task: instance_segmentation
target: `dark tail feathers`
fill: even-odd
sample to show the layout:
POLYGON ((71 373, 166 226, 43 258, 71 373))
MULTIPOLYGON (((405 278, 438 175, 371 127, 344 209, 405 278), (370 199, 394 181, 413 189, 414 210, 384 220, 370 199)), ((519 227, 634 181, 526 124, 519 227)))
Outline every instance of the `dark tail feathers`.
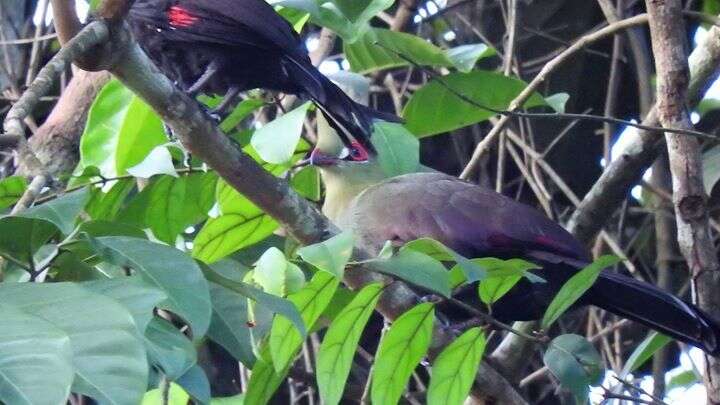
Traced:
POLYGON ((687 303, 672 295, 650 284, 638 281, 632 278, 609 272, 603 272, 585 297, 589 303, 621 316, 638 322, 667 335, 695 346, 714 356, 720 355, 720 325, 695 306, 687 303))
POLYGON ((284 61, 284 66, 288 74, 294 83, 303 88, 304 92, 314 101, 325 116, 328 122, 338 133, 342 137, 344 142, 348 143, 349 135, 360 142, 366 147, 372 148, 370 140, 374 120, 383 120, 393 122, 402 122, 399 118, 391 114, 383 113, 355 102, 336 85, 307 61, 287 57, 284 61))

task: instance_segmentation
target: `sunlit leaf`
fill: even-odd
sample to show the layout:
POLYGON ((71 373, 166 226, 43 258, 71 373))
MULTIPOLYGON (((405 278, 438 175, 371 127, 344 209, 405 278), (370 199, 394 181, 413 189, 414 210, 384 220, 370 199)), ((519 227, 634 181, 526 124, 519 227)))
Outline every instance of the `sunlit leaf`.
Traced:
POLYGON ((0 209, 6 208, 12 205, 20 199, 25 191, 27 186, 27 183, 24 177, 18 176, 10 176, 0 180, 0 209))
POLYGON ((434 361, 432 366, 430 383, 428 388, 427 399, 428 403, 435 404, 462 405, 466 399, 469 393, 485 349, 486 341, 482 329, 476 327, 470 329, 465 332, 443 350, 434 361))
POLYGON ((345 268, 352 254, 354 245, 354 237, 352 232, 347 231, 339 234, 325 241, 312 245, 300 248, 297 253, 304 261, 311 264, 319 269, 330 273, 341 279, 343 276, 345 268))

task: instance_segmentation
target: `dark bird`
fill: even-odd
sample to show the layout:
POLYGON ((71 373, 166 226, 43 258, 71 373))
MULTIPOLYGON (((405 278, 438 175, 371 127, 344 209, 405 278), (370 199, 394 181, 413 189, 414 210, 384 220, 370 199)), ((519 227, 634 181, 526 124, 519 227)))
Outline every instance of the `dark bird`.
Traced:
MULTIPOLYGON (((544 279, 546 283, 532 283, 524 279, 499 301, 493 305, 493 316, 503 321, 533 320, 541 318, 549 304, 566 281, 589 263, 590 259, 584 247, 566 230, 534 209, 483 187, 431 170, 388 178, 380 165, 377 151, 355 144, 349 149, 342 144, 334 131, 325 125, 318 130, 318 143, 309 161, 319 168, 327 189, 323 212, 341 229, 352 230, 360 247, 378 254, 387 240, 403 243, 426 237, 433 238, 467 257, 523 258, 543 267, 533 272, 544 279)), ((593 305, 637 322, 699 348, 715 356, 720 355, 720 325, 698 308, 650 284, 604 269, 596 282, 579 301, 577 305, 593 305)))
POLYGON ((313 66, 303 43, 290 24, 283 18, 264 0, 137 0, 131 8, 128 20, 135 37, 141 46, 161 70, 183 89, 193 95, 197 93, 226 95, 218 110, 222 110, 242 91, 258 87, 311 98, 348 145, 354 140, 364 143, 371 136, 373 119, 398 120, 394 116, 378 112, 355 102, 313 66))

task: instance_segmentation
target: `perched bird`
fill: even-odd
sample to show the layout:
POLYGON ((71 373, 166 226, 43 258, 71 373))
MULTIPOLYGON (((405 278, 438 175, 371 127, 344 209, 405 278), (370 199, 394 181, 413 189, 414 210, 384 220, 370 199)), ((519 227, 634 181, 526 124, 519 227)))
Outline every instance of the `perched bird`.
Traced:
POLYGON ((372 131, 373 119, 398 120, 394 116, 378 112, 355 102, 313 66, 303 43, 290 24, 283 18, 264 0, 136 0, 131 9, 128 20, 135 37, 141 46, 161 70, 182 88, 192 94, 225 94, 224 102, 215 110, 223 110, 241 91, 260 88, 301 95, 312 99, 347 145, 354 140, 365 144, 372 131))
MULTIPOLYGON (((331 129, 326 126, 318 129, 318 142, 310 158, 310 163, 318 167, 326 187, 326 197, 322 211, 341 229, 352 230, 360 247, 377 254, 388 240, 402 244, 417 239, 427 237, 435 239, 466 257, 522 258, 543 267, 533 273, 545 279, 546 283, 533 283, 524 279, 499 301, 493 305, 493 316, 505 322, 540 319, 553 298, 568 279, 589 263, 590 259, 584 247, 566 230, 531 207, 515 201, 493 191, 442 173, 427 171, 388 178, 380 164, 378 151, 355 144, 348 149, 331 129)), ((698 308, 650 284, 604 269, 596 282, 579 301, 577 305, 593 305, 637 322, 702 349, 712 355, 720 355, 720 325, 698 308)))

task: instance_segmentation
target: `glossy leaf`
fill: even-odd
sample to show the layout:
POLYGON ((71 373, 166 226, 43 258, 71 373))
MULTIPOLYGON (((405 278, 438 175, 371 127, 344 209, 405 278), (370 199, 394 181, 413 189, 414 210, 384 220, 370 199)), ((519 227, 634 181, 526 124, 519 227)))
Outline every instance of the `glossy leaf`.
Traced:
POLYGON ((208 220, 195 238, 192 256, 206 263, 211 263, 221 259, 236 251, 254 244, 270 236, 278 226, 275 220, 270 217, 244 197, 238 193, 224 182, 220 181, 218 185, 218 204, 221 210, 221 215, 208 220))
POLYGON ((375 283, 364 287, 346 307, 338 314, 330 325, 325 335, 317 356, 317 384, 324 403, 330 405, 334 405, 340 402, 342 395, 352 364, 353 358, 363 331, 381 295, 383 288, 382 284, 375 283))
POLYGON ((297 252, 300 257, 306 262, 311 264, 319 269, 329 273, 342 280, 345 268, 352 254, 355 240, 351 231, 345 231, 329 239, 319 243, 301 248, 297 252))
MULTIPOLYGON (((288 298, 298 309, 307 328, 311 328, 330 302, 339 284, 339 280, 328 273, 318 272, 304 288, 288 298)), ((271 328, 269 343, 270 351, 276 372, 280 372, 289 366, 302 345, 304 338, 288 319, 283 317, 276 317, 271 328)))
MULTIPOLYGON (((496 114, 480 107, 477 104, 497 110, 503 110, 508 108, 510 102, 526 87, 526 83, 518 79, 505 76, 500 73, 487 71, 476 70, 469 73, 453 73, 442 77, 444 85, 434 80, 415 92, 405 107, 403 113, 408 130, 419 137, 423 137, 446 132, 484 121, 496 114), (458 96, 459 94, 472 101, 471 103, 458 96)), ((546 105, 545 100, 538 94, 534 94, 523 106, 527 108, 546 105)))
POLYGON ((0 180, 0 210, 11 206, 21 198, 27 187, 27 183, 24 177, 18 176, 10 176, 0 180))
POLYGON ((50 201, 46 203, 34 206, 22 212, 19 216, 30 218, 36 218, 46 220, 56 225, 61 232, 67 235, 75 229, 75 221, 87 203, 90 197, 90 192, 88 188, 84 187, 82 189, 66 194, 59 198, 50 201))
POLYGON ((24 312, 10 305, 0 304, 0 323, 3 331, 0 335, 0 402, 7 404, 27 405, 44 404, 62 404, 67 400, 74 375, 72 360, 72 349, 69 336, 62 330, 42 318, 24 312))
POLYGON ((269 163, 278 164, 285 164, 291 160, 298 144, 303 128, 304 121, 311 103, 307 102, 302 105, 274 120, 255 131, 250 142, 252 146, 263 160, 269 163))
POLYGON ((464 273, 466 281, 470 283, 481 280, 487 277, 485 269, 472 260, 466 258, 438 241, 428 238, 421 238, 405 244, 402 249, 409 249, 421 252, 440 261, 450 261, 455 262, 464 273))
POLYGON ((110 221, 114 220, 117 214, 120 210, 126 198, 132 191, 135 187, 136 183, 135 179, 128 178, 119 180, 105 193, 99 188, 92 189, 92 193, 90 199, 85 208, 86 211, 91 218, 97 220, 110 221))
POLYGON ((197 354, 192 342, 177 329, 168 321, 156 316, 149 323, 145 331, 145 344, 147 348, 148 355, 154 364, 158 366, 169 379, 174 380, 178 379, 194 366, 197 360, 197 354))
POLYGON ((419 141, 401 125, 396 123, 384 122, 378 122, 374 124, 374 131, 371 141, 378 153, 379 163, 384 173, 388 178, 404 174, 416 172, 420 170, 419 151, 419 141))
POLYGON ((119 266, 126 266, 134 269, 149 283, 165 292, 168 298, 161 306, 176 313, 188 322, 192 329, 193 337, 198 339, 204 335, 208 328, 211 312, 208 284, 199 267, 190 257, 178 250, 167 246, 136 238, 111 236, 91 239, 91 244, 97 252, 108 261, 119 266))
POLYGON ((305 282, 304 273, 294 264, 289 262, 281 251, 274 247, 270 247, 258 260, 252 274, 253 280, 261 286, 265 292, 281 297, 285 296, 300 289, 305 282))
POLYGON ((380 342, 376 355, 372 373, 371 399, 374 404, 394 404, 398 402, 413 371, 425 355, 431 342, 434 317, 434 306, 430 303, 422 303, 409 310, 395 320, 380 342))
POLYGON ((653 331, 636 347, 628 358, 620 374, 620 378, 623 378, 640 367, 657 352, 673 340, 673 339, 665 335, 653 331))
POLYGON ((411 34, 377 28, 373 28, 355 42, 344 44, 344 51, 353 71, 361 73, 367 73, 378 70, 412 65, 453 67, 461 71, 470 71, 480 57, 491 54, 485 44, 470 44, 455 48, 443 50, 422 38, 411 34))
POLYGON ((485 349, 486 341, 482 329, 476 327, 468 330, 457 338, 440 353, 433 363, 431 377, 427 395, 427 403, 436 404, 460 405, 464 403, 469 393, 485 349))
POLYGON ((146 389, 148 368, 145 351, 143 344, 138 337, 133 319, 129 312, 116 301, 71 283, 38 284, 32 283, 17 283, 0 285, 0 302, 11 305, 29 314, 40 317, 54 325, 69 336, 73 354, 72 360, 76 375, 71 390, 92 397, 102 403, 138 403, 146 389))
POLYGON ((175 177, 179 177, 174 165, 172 156, 167 146, 160 145, 153 148, 147 156, 141 162, 134 166, 127 168, 127 173, 135 177, 148 179, 155 175, 163 174, 175 177))
POLYGON ((321 184, 318 170, 313 166, 306 166, 292 176, 291 185, 295 191, 303 197, 312 201, 319 201, 321 197, 321 184))
POLYGON ((560 381, 561 385, 572 392, 582 402, 586 401, 590 385, 597 384, 602 376, 602 360, 593 346, 584 338, 577 335, 568 334, 559 336, 551 342, 543 358, 544 363, 555 377, 560 381))
POLYGON ((397 277, 404 281, 437 293, 447 297, 451 295, 449 273, 443 265, 437 260, 425 254, 408 249, 406 249, 387 259, 372 260, 373 268, 386 274, 397 277))
POLYGON ((35 253, 58 232, 57 227, 52 223, 42 219, 29 218, 12 216, 0 217, 0 255, 11 258, 20 263, 29 267, 35 253))
POLYGON ((543 329, 547 329, 550 326, 582 296, 595 282, 601 271, 606 268, 620 262, 619 257, 607 255, 599 258, 579 272, 574 275, 567 281, 556 295, 546 310, 541 323, 543 329))

